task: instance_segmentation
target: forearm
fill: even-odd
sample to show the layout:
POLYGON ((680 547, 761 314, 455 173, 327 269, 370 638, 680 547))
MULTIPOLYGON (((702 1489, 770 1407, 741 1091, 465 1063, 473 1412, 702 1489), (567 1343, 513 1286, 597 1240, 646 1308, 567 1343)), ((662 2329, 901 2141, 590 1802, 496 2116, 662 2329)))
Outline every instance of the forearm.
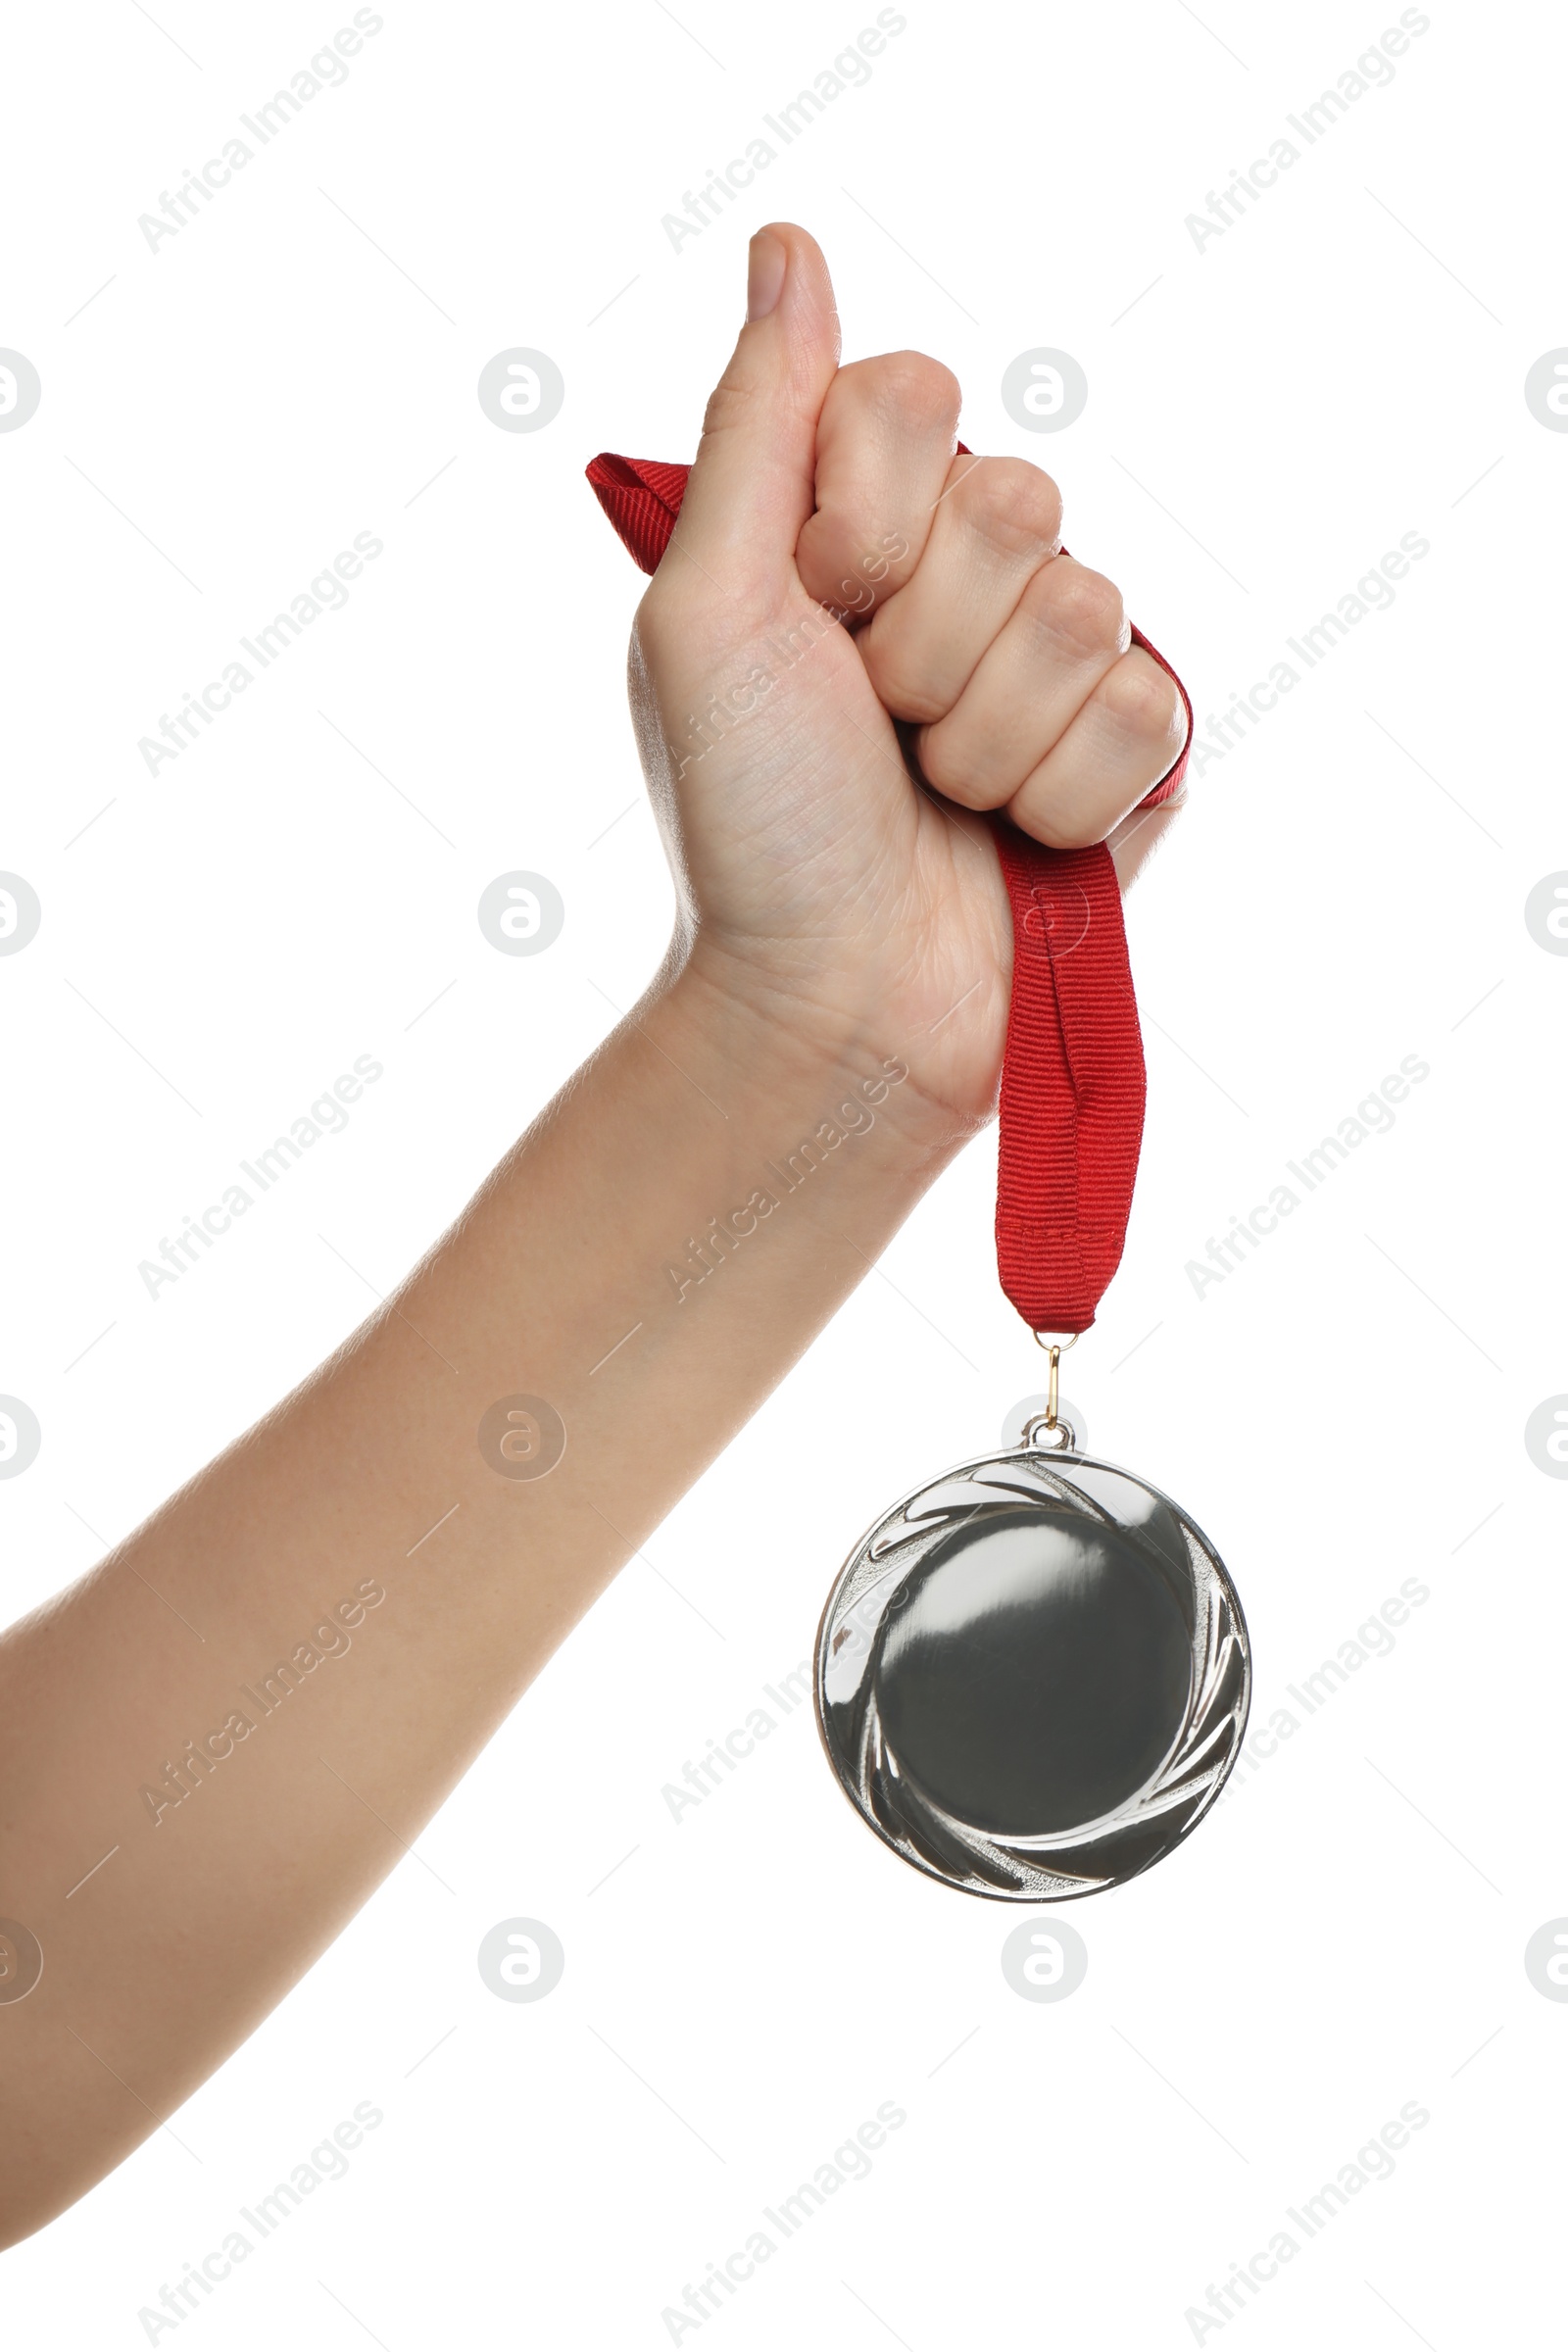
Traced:
POLYGON ((324 1367, 76 1587, 0 1642, 0 1779, 7 1839, 0 1912, 28 1926, 44 1950, 44 1975, 25 2002, 7 2009, 0 2195, 7 2240, 38 2227, 122 2158, 251 2031, 391 1868, 574 1621, 810 1341, 962 1138, 899 1073, 915 1042, 843 1024, 831 1039, 745 1010, 691 969, 652 997, 548 1108, 400 1294, 324 1367), (486 1411, 517 1395, 545 1400, 564 1425, 564 1452, 542 1476, 526 1420, 501 1454, 486 1411))

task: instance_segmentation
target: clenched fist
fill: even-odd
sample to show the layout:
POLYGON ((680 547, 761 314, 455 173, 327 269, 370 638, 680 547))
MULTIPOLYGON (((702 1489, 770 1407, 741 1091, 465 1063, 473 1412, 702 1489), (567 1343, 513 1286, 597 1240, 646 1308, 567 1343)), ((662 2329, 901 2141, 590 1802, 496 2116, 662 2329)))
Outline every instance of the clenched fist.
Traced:
POLYGON ((1169 807, 1122 822, 1177 760, 1185 742, 1185 710, 1172 677, 1131 639, 1119 592, 1110 580, 1060 552, 1061 495, 1050 476, 1020 459, 955 455, 960 387, 940 362, 907 352, 839 366, 839 324, 824 257, 802 228, 775 223, 752 240, 748 320, 710 404, 675 533, 636 615, 630 684, 643 762, 675 872, 682 910, 678 951, 718 989, 806 1032, 861 1036, 906 1057, 920 1100, 959 1126, 982 1120, 996 1102, 1013 954, 1008 908, 991 830, 974 812, 1002 810, 1024 831, 1056 848, 1111 840, 1125 882, 1170 818, 1169 807))

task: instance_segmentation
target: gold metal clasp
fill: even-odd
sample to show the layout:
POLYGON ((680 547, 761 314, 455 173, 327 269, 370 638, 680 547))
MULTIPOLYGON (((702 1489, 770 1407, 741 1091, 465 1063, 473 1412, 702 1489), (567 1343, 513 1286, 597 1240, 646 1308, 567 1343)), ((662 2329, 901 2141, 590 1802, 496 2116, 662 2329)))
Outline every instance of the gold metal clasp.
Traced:
POLYGON ((1076 1345, 1079 1334, 1064 1335, 1036 1331, 1034 1335, 1037 1345, 1048 1351, 1050 1359, 1047 1409, 1043 1425, 1048 1432, 1054 1432, 1058 1426, 1058 1372, 1060 1355, 1076 1345))

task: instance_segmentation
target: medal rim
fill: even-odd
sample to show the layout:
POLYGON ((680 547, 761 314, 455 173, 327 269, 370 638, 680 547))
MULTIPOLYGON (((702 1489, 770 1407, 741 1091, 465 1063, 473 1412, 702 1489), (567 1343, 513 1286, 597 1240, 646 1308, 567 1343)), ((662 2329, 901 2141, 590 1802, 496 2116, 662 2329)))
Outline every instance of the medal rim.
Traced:
MULTIPOLYGON (((1227 1786, 1247 1737, 1252 1694, 1252 1642, 1240 1595, 1223 1555, 1189 1510, 1137 1471, 1082 1450, 1022 1445, 980 1453, 917 1483, 874 1518, 849 1552, 832 1583, 818 1620, 812 1652, 813 1715, 821 1747, 837 1787, 857 1817, 899 1861, 953 1891, 986 1901, 1040 1906, 1082 1900, 1133 1884, 1176 1851, 1207 1816, 1227 1786), (1171 1841, 1135 1871, 1100 1885, 1049 1894, 969 1884, 950 1876, 921 1857, 905 1851, 862 1804, 854 1782, 846 1776, 827 1731, 823 1692, 828 1624, 840 1595, 877 1530, 923 1494, 949 1480, 986 1467, 1020 1461, 1100 1468, 1128 1479, 1162 1504, 1197 1537, 1208 1562, 1222 1584, 1240 1636, 1243 1685, 1235 1737, 1223 1769, 1193 1817, 1171 1841)), ((1180 1733, 1169 1753, 1180 1745, 1180 1733)))

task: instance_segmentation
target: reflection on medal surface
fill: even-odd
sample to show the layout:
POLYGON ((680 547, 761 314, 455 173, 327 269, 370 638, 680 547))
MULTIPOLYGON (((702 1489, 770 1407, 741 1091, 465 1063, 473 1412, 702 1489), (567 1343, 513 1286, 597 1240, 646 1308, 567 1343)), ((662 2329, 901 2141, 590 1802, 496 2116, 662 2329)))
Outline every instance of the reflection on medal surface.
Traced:
POLYGON ((815 1664, 817 1721, 831 1763, 851 1800, 885 1841, 914 1866, 967 1892, 1029 1903, 1077 1897, 1136 1877, 1179 1844, 1217 1797, 1245 1735, 1250 1689, 1250 1645, 1239 1600, 1222 1562, 1187 1513, 1130 1472, 1085 1456, 1025 1446, 960 1466, 918 1490, 879 1520, 840 1573, 819 1628, 815 1664))

